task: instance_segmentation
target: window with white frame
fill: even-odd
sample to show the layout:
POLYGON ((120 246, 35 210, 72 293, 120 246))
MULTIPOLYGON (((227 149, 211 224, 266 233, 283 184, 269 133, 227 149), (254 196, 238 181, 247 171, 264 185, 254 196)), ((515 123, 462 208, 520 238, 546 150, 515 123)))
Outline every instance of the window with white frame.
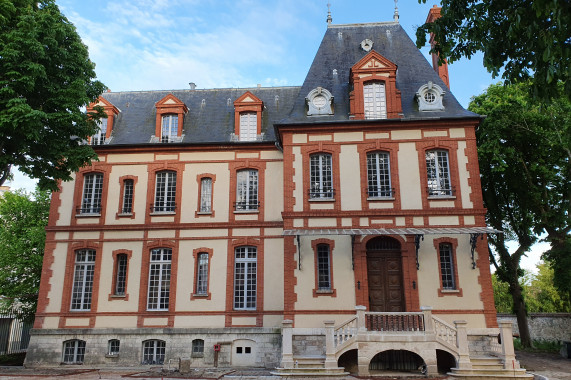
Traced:
POLYGON ((161 142, 164 143, 173 142, 177 140, 178 134, 178 115, 174 114, 170 114, 162 116, 161 142))
POLYGON ((197 255, 197 259, 196 286, 196 295, 207 295, 208 291, 208 275, 209 271, 208 267, 209 263, 209 253, 202 252, 197 255))
POLYGON ((331 268, 330 253, 330 249, 329 245, 325 244, 318 244, 317 247, 317 266, 318 286, 318 290, 331 290, 331 268))
POLYGON ((176 208, 176 187, 177 173, 173 171, 161 171, 156 174, 155 199, 153 210, 155 212, 174 212, 176 208))
POLYGON ((76 311, 89 311, 91 308, 95 262, 96 255, 95 250, 87 249, 83 249, 75 252, 75 257, 74 276, 71 301, 71 310, 76 311))
POLYGON ((170 286, 172 252, 172 250, 168 248, 159 248, 157 249, 152 249, 150 253, 149 279, 148 286, 147 310, 168 310, 169 306, 170 286))
POLYGON ((119 355, 120 347, 120 341, 117 339, 112 339, 108 341, 108 355, 112 356, 116 356, 119 355))
POLYGON ((212 213, 212 178, 206 177, 201 179, 201 183, 200 206, 200 213, 212 213))
POLYGON ((86 342, 82 340, 75 339, 71 340, 63 342, 63 355, 62 362, 66 364, 82 364, 84 360, 86 342))
POLYGON ((453 254, 453 249, 452 244, 448 243, 439 243, 439 248, 440 266, 441 272, 442 288, 450 290, 456 289, 455 277, 454 272, 455 272, 453 254))
POLYGON ((367 154, 368 195, 368 197, 375 198, 385 198, 393 196, 393 191, 391 187, 390 164, 389 152, 373 152, 367 154))
POLYGON ((102 118, 97 122, 98 128, 98 129, 97 133, 92 136, 91 139, 91 145, 101 145, 105 143, 106 134, 107 130, 107 125, 108 119, 106 118, 102 118))
POLYGON ((202 357, 204 353, 204 340, 202 339, 194 339, 192 342, 192 347, 191 356, 194 357, 202 357))
POLYGON ((164 364, 165 355, 166 347, 166 342, 161 340, 148 340, 143 342, 143 355, 142 364, 150 365, 164 364))
POLYGON ((257 247, 245 246, 235 248, 234 288, 234 310, 256 310, 257 277, 257 247))
POLYGON ((258 197, 258 171, 254 169, 245 169, 237 172, 237 185, 235 209, 237 211, 242 211, 257 210, 259 206, 258 197))
POLYGON ((385 86, 383 82, 376 82, 374 81, 365 83, 363 87, 364 107, 365 119, 387 119, 386 99, 385 86))
POLYGON ((426 166, 427 170, 428 192, 429 196, 453 196, 453 190, 451 186, 448 153, 446 150, 430 150, 426 152, 426 166))
POLYGON ((134 180, 130 179, 125 179, 123 182, 123 195, 121 213, 126 214, 132 214, 133 210, 134 183, 134 180))
POLYGON ((101 214, 101 205, 103 182, 103 174, 99 173, 92 173, 84 175, 84 182, 81 207, 79 211, 80 214, 101 214))
POLYGON ((309 198, 314 199, 332 199, 334 195, 334 191, 332 181, 332 158, 331 154, 325 153, 318 153, 310 155, 310 181, 309 198))
POLYGON ((128 259, 127 254, 118 254, 116 257, 116 266, 115 291, 114 295, 125 295, 126 290, 127 268, 127 261, 128 259))
POLYGON ((240 115, 239 141, 256 141, 257 137, 257 112, 241 112, 240 115))

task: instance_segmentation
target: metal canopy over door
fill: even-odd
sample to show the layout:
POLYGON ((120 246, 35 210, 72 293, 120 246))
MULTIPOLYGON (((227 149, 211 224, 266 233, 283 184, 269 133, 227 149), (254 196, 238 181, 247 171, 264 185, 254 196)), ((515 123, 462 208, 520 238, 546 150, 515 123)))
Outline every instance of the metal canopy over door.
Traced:
POLYGON ((380 237, 370 240, 367 244, 367 264, 369 299, 369 310, 375 312, 400 312, 405 311, 403 292, 402 265, 400 247, 400 243, 395 239, 388 237, 380 237))

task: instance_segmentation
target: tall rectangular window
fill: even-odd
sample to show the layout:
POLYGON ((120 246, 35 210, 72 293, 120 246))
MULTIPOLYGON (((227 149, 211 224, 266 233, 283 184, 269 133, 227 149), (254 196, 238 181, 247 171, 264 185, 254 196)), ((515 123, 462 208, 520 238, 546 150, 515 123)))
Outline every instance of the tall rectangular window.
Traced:
POLYGON ((116 258, 116 270, 115 295, 125 295, 126 290, 127 268, 127 262, 128 258, 126 254, 118 254, 116 258))
POLYGON ((96 134, 94 134, 91 138, 91 145, 101 145, 105 143, 106 134, 107 130, 107 125, 108 119, 106 118, 102 118, 97 122, 99 129, 96 134))
POLYGON ((367 154, 368 193, 368 196, 376 198, 389 197, 393 196, 391 185, 389 153, 387 152, 374 152, 367 154))
POLYGON ((161 171, 156 174, 156 184, 155 195, 154 212, 174 212, 176 207, 175 198, 176 200, 176 179, 177 175, 176 172, 170 171, 161 171))
POLYGON ((167 248, 152 249, 151 252, 149 274, 148 291, 147 310, 168 310, 169 306, 170 285, 171 269, 172 250, 167 248))
POLYGON ((212 178, 202 178, 201 181, 200 207, 200 213, 208 213, 212 212, 212 178))
POLYGON ((324 199, 333 198, 334 194, 332 179, 332 154, 322 153, 310 155, 310 186, 309 197, 313 199, 323 198, 324 199))
POLYGON ((178 115, 174 114, 170 114, 162 117, 162 121, 161 140, 162 143, 174 142, 178 136, 178 115))
POLYGON ((257 272, 257 251, 256 247, 245 246, 243 247, 237 247, 235 250, 234 286, 234 310, 256 310, 257 272))
POLYGON ((444 150, 432 150, 426 152, 426 164, 427 170, 428 190, 429 196, 452 196, 453 193, 450 182, 450 174, 449 167, 448 152, 444 150))
POLYGON ((257 112, 240 112, 240 130, 239 141, 256 141, 257 137, 257 112))
POLYGON ((197 259, 196 285, 196 295, 207 295, 208 291, 208 275, 209 271, 208 269, 209 261, 209 257, 208 253, 199 253, 197 259))
POLYGON ((84 184, 83 189, 82 202, 80 210, 80 214, 101 214, 101 205, 103 182, 103 174, 99 173, 92 173, 84 176, 84 184))
POLYGON ((331 278, 330 255, 330 250, 328 244, 319 244, 317 247, 317 264, 318 286, 318 290, 331 290, 331 278))
POLYGON ((441 271, 442 287, 444 289, 456 289, 455 279, 454 270, 455 272, 453 257, 452 245, 449 243, 442 243, 439 245, 440 267, 441 271))
POLYGON ((253 169, 248 169, 244 170, 237 171, 237 186, 235 210, 257 210, 259 206, 258 197, 258 171, 253 169))
POLYGON ((123 195, 121 212, 124 214, 132 214, 133 210, 134 183, 133 179, 127 179, 123 181, 123 195))
POLYGON ((387 119, 386 100, 385 87, 384 83, 380 82, 369 82, 364 84, 363 88, 364 102, 364 110, 366 119, 387 119))
POLYGON ((93 283, 95 264, 95 250, 87 249, 75 251, 75 258, 74 277, 71 302, 71 310, 84 311, 89 311, 91 308, 92 295, 93 289, 93 283))
POLYGON ((63 352, 63 356, 62 361, 67 364, 82 364, 84 360, 86 342, 82 340, 75 339, 69 340, 64 342, 63 352))

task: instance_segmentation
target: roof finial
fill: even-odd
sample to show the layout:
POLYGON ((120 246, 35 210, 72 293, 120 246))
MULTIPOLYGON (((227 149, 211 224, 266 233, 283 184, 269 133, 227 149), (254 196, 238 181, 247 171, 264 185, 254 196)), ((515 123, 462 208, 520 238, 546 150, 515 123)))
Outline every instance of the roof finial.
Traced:
POLYGON ((397 5, 398 1, 399 0, 394 0, 395 4, 394 18, 394 22, 399 22, 398 3, 397 5))
POLYGON ((331 10, 331 5, 329 1, 327 5, 328 9, 327 24, 330 25, 331 25, 332 21, 331 10))

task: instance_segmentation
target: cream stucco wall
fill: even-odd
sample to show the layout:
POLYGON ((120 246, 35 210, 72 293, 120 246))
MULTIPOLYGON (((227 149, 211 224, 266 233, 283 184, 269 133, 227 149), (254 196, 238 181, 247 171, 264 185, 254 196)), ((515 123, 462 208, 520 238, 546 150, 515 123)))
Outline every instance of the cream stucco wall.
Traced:
MULTIPOLYGON (((69 225, 72 217, 75 217, 75 209, 76 205, 73 204, 74 197, 74 193, 75 181, 74 180, 67 182, 61 182, 60 187, 61 188, 60 195, 61 204, 59 208, 59 218, 56 222, 56 225, 61 226, 69 225)), ((72 178, 76 178, 77 174, 72 174, 72 178)))
MULTIPOLYGON (((110 225, 123 224, 139 224, 144 223, 145 215, 148 210, 147 193, 148 172, 147 165, 140 165, 126 164, 124 165, 114 165, 109 176, 109 184, 107 196, 106 214, 105 223, 110 225), (116 216, 122 204, 121 193, 121 185, 120 178, 127 175, 138 177, 134 187, 134 198, 133 211, 136 218, 127 218, 129 217, 117 218, 116 216)), ((109 158, 113 157, 118 162, 129 162, 128 160, 132 159, 131 155, 110 155, 109 158)))
POLYGON ((342 145, 339 160, 339 169, 341 205, 341 210, 357 210, 361 209, 361 198, 362 194, 360 173, 359 156, 356 145, 342 145))
POLYGON ((181 223, 190 223, 197 222, 201 223, 208 222, 216 222, 227 221, 229 216, 229 202, 228 198, 230 182, 230 173, 228 163, 224 162, 201 162, 197 163, 189 163, 185 165, 185 169, 183 175, 183 188, 181 202, 184 207, 184 212, 181 213, 181 223), (195 213, 198 211, 200 195, 200 184, 197 179, 199 175, 212 174, 216 176, 213 183, 212 204, 212 209, 214 213, 210 215, 201 215, 197 217, 195 213))
POLYGON ((265 211, 264 220, 269 221, 281 221, 281 214, 283 210, 283 162, 266 162, 265 179, 265 192, 264 196, 265 200, 265 211))
POLYGON ((278 311, 283 310, 284 300, 284 271, 282 270, 284 263, 284 249, 283 238, 275 238, 273 239, 264 239, 264 294, 258 294, 259 297, 263 297, 264 305, 264 310, 271 310, 278 311))
POLYGON ((68 243, 57 243, 53 253, 54 260, 50 268, 52 272, 49 281, 49 290, 47 295, 48 301, 45 312, 60 312, 62 304, 62 299, 66 262, 68 247, 68 243))
POLYGON ((459 141, 457 155, 459 171, 459 181, 462 197, 462 208, 473 208, 473 204, 470 199, 470 195, 472 190, 468 182, 469 177, 469 173, 467 167, 468 162, 468 158, 466 155, 466 141, 459 141))
POLYGON ((399 175, 400 189, 401 205, 402 209, 422 209, 421 186, 418 156, 415 143, 399 143, 398 160, 398 173, 406 173, 406 175, 399 175))
MULTIPOLYGON (((293 196, 295 204, 293 206, 293 211, 303 211, 303 161, 301 151, 301 147, 297 146, 292 147, 293 163, 292 162, 294 172, 293 179, 295 186, 293 192, 293 196)), ((298 135, 294 135, 295 138, 298 135)))

